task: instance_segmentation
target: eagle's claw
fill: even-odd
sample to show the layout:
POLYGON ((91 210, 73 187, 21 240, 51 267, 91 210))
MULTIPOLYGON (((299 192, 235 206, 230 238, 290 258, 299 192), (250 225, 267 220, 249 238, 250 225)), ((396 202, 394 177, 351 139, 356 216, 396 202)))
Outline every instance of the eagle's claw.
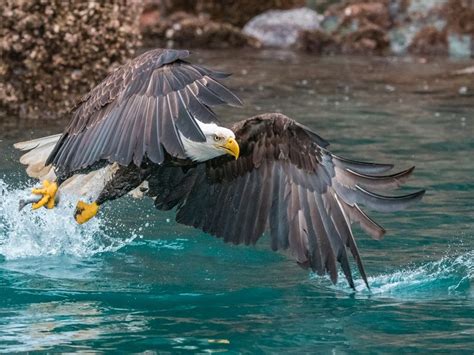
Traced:
POLYGON ((75 212, 74 217, 77 222, 77 223, 82 224, 86 222, 92 218, 97 214, 99 207, 99 205, 95 202, 89 204, 82 201, 78 201, 75 212))
POLYGON ((54 208, 55 204, 55 198, 58 188, 57 182, 50 182, 47 180, 43 180, 43 188, 35 188, 32 190, 33 194, 42 195, 42 198, 37 202, 32 205, 32 209, 35 210, 39 208, 44 206, 49 209, 54 208))

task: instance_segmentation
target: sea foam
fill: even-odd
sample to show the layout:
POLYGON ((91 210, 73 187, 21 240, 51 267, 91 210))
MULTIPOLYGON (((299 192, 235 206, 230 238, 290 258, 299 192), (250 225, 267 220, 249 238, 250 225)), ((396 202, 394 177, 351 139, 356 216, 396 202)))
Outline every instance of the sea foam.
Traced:
MULTIPOLYGON (((361 297, 385 297, 403 299, 418 299, 443 297, 469 293, 471 289, 471 284, 474 279, 474 250, 455 255, 445 256, 438 260, 429 261, 416 265, 401 268, 395 271, 368 277, 370 291, 365 285, 362 279, 358 276, 354 281, 356 290, 355 294, 361 297)), ((341 274, 338 282, 333 288, 347 292, 355 292, 348 285, 343 275, 341 274)))
POLYGON ((51 210, 43 208, 33 211, 30 206, 26 206, 22 211, 18 210, 19 199, 28 197, 31 193, 31 187, 25 188, 12 187, 0 178, 0 256, 7 260, 29 257, 64 255, 69 255, 77 257, 85 257, 104 252, 113 252, 130 243, 136 237, 135 233, 126 239, 109 236, 112 231, 108 231, 105 221, 98 216, 84 225, 77 224, 73 217, 76 201, 72 196, 61 196, 61 204, 51 210))

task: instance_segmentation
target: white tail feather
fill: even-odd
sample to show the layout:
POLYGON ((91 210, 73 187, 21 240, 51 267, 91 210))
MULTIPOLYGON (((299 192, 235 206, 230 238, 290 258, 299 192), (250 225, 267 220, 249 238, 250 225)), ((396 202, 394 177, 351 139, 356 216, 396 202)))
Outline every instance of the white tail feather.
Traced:
POLYGON ((60 134, 50 136, 14 144, 14 147, 23 151, 30 150, 19 159, 21 163, 28 166, 26 170, 29 176, 43 180, 47 179, 52 180, 57 179, 51 166, 45 166, 46 160, 61 136, 60 134))
MULTIPOLYGON (((44 181, 42 180, 56 181, 56 176, 52 165, 45 166, 46 161, 62 134, 60 134, 50 136, 14 144, 14 147, 20 150, 29 151, 20 158, 20 162, 27 166, 26 171, 29 176, 44 181)), ((65 194, 87 199, 96 199, 106 184, 113 176, 119 166, 115 163, 96 170, 92 171, 87 174, 78 174, 74 175, 65 181, 60 188, 61 194, 65 194)), ((143 197, 143 193, 138 188, 130 193, 133 197, 138 198, 143 197)))
POLYGON ((14 144, 14 147, 20 150, 31 150, 37 147, 47 145, 45 144, 53 143, 53 145, 58 141, 61 136, 61 134, 55 134, 57 135, 53 135, 36 139, 28 141, 20 142, 14 144))

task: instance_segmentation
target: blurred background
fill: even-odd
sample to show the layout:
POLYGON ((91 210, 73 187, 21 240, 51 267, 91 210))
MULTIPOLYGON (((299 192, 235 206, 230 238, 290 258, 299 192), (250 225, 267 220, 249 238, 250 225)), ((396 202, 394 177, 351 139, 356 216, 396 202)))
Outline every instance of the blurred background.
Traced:
MULTIPOLYGON (((120 64, 147 48, 160 47, 203 49, 248 49, 259 52, 271 47, 295 53, 306 53, 314 57, 339 55, 378 56, 416 56, 422 63, 437 57, 468 58, 474 56, 474 0, 232 0, 179 0, 75 1, 7 0, 3 6, 0 22, 2 59, 0 65, 0 123, 14 125, 20 120, 64 120, 75 101, 120 64)), ((466 75, 472 74, 474 68, 466 68, 466 75)))

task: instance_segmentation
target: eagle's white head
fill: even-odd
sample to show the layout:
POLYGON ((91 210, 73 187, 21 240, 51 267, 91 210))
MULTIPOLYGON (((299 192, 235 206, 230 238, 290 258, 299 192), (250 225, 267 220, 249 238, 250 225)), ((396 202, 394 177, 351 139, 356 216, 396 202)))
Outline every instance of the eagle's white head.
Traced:
POLYGON ((207 124, 196 120, 206 138, 206 142, 195 142, 181 135, 181 139, 187 156, 194 161, 202 162, 225 154, 229 154, 237 159, 239 157, 240 149, 238 144, 236 141, 234 132, 227 128, 219 126, 213 123, 207 124))

